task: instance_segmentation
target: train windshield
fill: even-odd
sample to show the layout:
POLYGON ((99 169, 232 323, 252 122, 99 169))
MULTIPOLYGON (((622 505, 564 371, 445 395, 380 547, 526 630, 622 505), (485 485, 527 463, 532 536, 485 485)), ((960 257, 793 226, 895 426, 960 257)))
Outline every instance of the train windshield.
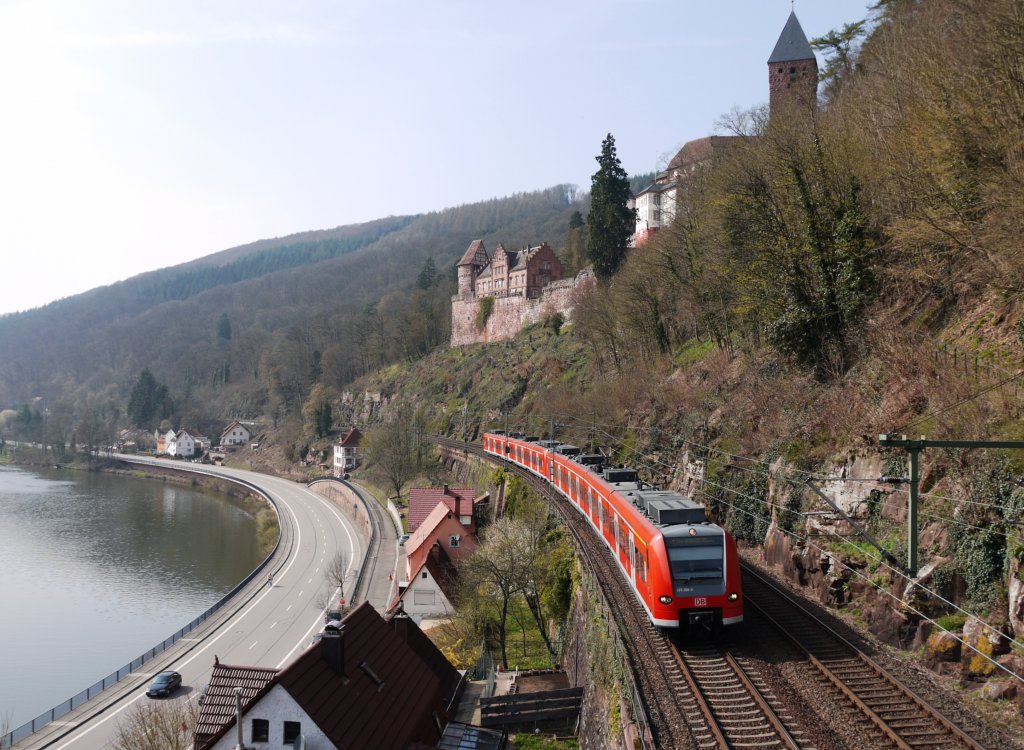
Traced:
POLYGON ((666 538, 666 543, 673 579, 678 582, 706 580, 722 580, 724 573, 724 561, 723 538, 719 536, 703 536, 699 537, 666 538))

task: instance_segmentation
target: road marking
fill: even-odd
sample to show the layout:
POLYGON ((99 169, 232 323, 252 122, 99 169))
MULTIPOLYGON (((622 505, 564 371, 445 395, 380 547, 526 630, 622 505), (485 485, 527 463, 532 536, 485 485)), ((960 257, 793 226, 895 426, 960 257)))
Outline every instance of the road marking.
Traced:
POLYGON ((290 605, 286 608, 286 612, 290 611, 290 610, 292 607, 292 605, 290 605))
POLYGON ((278 623, 276 620, 270 627, 270 629, 271 629, 275 628, 278 623))
POLYGON ((257 645, 258 641, 254 641, 252 645, 249 648, 249 650, 251 650, 257 645))

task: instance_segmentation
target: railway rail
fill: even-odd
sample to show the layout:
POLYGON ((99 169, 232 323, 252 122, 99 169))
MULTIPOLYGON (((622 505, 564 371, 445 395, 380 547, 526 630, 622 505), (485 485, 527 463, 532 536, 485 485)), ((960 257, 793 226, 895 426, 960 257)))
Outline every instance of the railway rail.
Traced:
POLYGON ((745 562, 743 568, 747 608, 753 608, 793 644, 845 699, 857 708, 878 732, 901 750, 929 750, 937 748, 984 750, 982 746, 933 706, 909 689, 856 646, 817 617, 807 608, 745 562))

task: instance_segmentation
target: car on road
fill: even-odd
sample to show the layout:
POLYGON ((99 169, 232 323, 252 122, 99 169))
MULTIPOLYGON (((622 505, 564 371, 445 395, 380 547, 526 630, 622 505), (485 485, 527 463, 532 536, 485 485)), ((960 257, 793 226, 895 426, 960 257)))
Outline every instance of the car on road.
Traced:
POLYGON ((408 540, 410 536, 408 533, 404 533, 406 534, 402 534, 399 540, 399 545, 404 545, 408 540))
POLYGON ((146 691, 146 695, 150 697, 167 697, 182 686, 182 677, 178 672, 169 670, 160 673, 153 679, 146 691))

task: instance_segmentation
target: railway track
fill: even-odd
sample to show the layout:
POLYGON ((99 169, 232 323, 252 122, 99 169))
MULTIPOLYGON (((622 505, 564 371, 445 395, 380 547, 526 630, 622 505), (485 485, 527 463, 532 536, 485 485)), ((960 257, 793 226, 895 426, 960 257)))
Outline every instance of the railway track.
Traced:
POLYGON ((747 607, 753 608, 793 644, 845 699, 869 721, 876 733, 901 750, 985 750, 982 746, 935 708, 904 685, 849 641, 815 616, 811 611, 750 566, 743 563, 744 593, 747 607))
MULTIPOLYGON (((658 748, 787 748, 793 750, 800 747, 768 702, 734 658, 712 649, 717 655, 718 664, 713 664, 708 651, 682 650, 649 622, 646 613, 625 585, 609 552, 590 527, 547 482, 528 471, 509 465, 536 492, 551 501, 576 541, 578 550, 600 582, 620 632, 629 634, 627 649, 633 671, 639 681, 653 738, 658 748)), ((463 443, 453 442, 445 446, 461 452, 468 449, 463 443)), ((479 456, 487 457, 476 445, 467 450, 479 456)))

